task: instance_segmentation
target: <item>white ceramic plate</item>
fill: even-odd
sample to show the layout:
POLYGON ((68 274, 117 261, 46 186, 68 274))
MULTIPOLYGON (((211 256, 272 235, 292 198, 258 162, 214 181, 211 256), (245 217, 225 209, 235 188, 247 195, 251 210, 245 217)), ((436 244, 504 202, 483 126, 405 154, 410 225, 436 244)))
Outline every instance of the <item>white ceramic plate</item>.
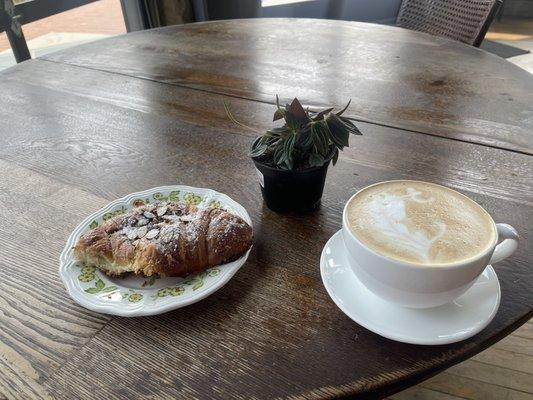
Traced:
POLYGON ((344 245, 340 230, 330 238, 322 252, 320 264, 322 279, 328 293, 339 308, 349 317, 360 325, 373 332, 390 339, 411 344, 430 345, 448 344, 464 340, 476 334, 486 327, 494 317, 500 304, 500 285, 494 269, 489 265, 469 290, 453 302, 439 307, 424 309, 412 309, 399 306, 381 299, 368 290, 357 278, 346 261, 344 245))
POLYGON ((59 274, 70 296, 82 306, 97 312, 125 316, 142 316, 158 314, 189 305, 203 299, 222 287, 238 270, 245 262, 251 250, 233 262, 214 267, 201 273, 183 278, 147 278, 136 276, 131 276, 124 278, 111 278, 92 267, 81 267, 74 262, 72 248, 81 235, 112 217, 123 213, 132 208, 133 201, 140 199, 147 203, 159 200, 186 201, 204 207, 213 205, 221 207, 241 217, 251 226, 252 222, 246 210, 239 204, 226 195, 213 190, 179 185, 158 187, 128 195, 111 203, 88 217, 72 232, 60 257, 59 274))

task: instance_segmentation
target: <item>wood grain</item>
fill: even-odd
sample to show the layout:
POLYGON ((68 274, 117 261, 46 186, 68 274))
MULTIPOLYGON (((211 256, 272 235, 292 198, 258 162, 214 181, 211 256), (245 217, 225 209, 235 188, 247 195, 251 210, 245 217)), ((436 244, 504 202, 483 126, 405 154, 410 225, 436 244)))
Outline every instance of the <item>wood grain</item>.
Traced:
POLYGON ((1 179, 0 185, 0 239, 2 246, 0 261, 0 274, 4 277, 0 281, 0 392, 11 398, 43 398, 48 397, 41 384, 53 371, 65 362, 74 351, 89 341, 104 325, 110 318, 104 315, 89 312, 71 301, 57 275, 57 260, 66 238, 75 225, 78 209, 88 213, 98 204, 103 205, 102 199, 60 183, 36 173, 0 160, 1 179))
POLYGON ((396 27, 354 22, 310 19, 253 19, 182 25, 125 35, 87 44, 45 56, 47 60, 75 65, 255 100, 272 103, 277 93, 285 101, 297 95, 303 103, 313 106, 343 105, 352 98, 347 115, 360 120, 528 153, 533 153, 531 137, 533 126, 533 77, 525 71, 500 58, 479 49, 454 41, 396 27))
MULTIPOLYGON (((403 392, 403 397, 398 397, 400 394, 389 397, 394 400, 405 398, 416 398, 417 392, 416 388, 424 389, 438 392, 439 394, 451 396, 454 398, 474 400, 532 400, 533 394, 504 387, 490 383, 457 375, 454 375, 444 372, 430 379, 415 387, 408 389, 403 392)), ((420 400, 426 397, 421 395, 420 400)))
MULTIPOLYGON (((329 172, 321 209, 307 216, 276 215, 264 207, 252 164, 246 154, 255 134, 230 125, 224 116, 222 100, 230 100, 235 113, 262 130, 270 124, 273 108, 267 104, 125 76, 34 59, 0 74, 0 167, 4 173, 0 186, 0 271, 11 278, 0 281, 0 324, 0 341, 7 345, 0 358, 0 393, 15 398, 17 389, 31 397, 78 398, 131 398, 144 397, 317 398, 355 395, 370 398, 392 394, 478 353, 510 333, 533 315, 531 261, 533 184, 531 174, 533 159, 525 154, 364 123, 359 124, 365 136, 356 138, 329 172), (513 224, 522 235, 522 244, 514 255, 496 266, 502 289, 502 304, 493 322, 481 333, 461 343, 434 347, 412 346, 383 339, 352 322, 332 303, 321 283, 318 266, 319 255, 326 240, 340 228, 342 206, 354 191, 371 183, 396 178, 422 179, 455 187, 480 203, 499 221, 513 224), (68 298, 57 276, 57 257, 69 232, 84 216, 118 196, 151 187, 174 183, 209 187, 226 193, 247 208, 253 220, 256 242, 247 264, 224 288, 198 304, 156 317, 131 319, 103 316, 84 310, 68 298)), ((518 388, 525 384, 521 374, 512 383, 518 388)), ((522 346, 515 342, 505 346, 522 346)))
MULTIPOLYGON (((272 125, 273 106, 173 86, 69 66, 34 60, 4 72, 2 89, 7 104, 0 111, 0 122, 5 121, 4 134, 7 145, 0 153, 15 154, 26 158, 34 154, 37 162, 45 161, 37 156, 43 151, 51 156, 56 151, 64 168, 57 168, 53 173, 64 174, 72 180, 70 172, 77 164, 77 158, 82 157, 92 166, 94 175, 105 171, 118 172, 116 162, 123 154, 121 174, 129 174, 130 165, 154 162, 143 151, 149 141, 144 132, 151 131, 159 138, 150 143, 160 158, 178 158, 182 155, 165 143, 172 141, 176 145, 180 134, 187 136, 187 126, 175 125, 176 120, 205 127, 200 133, 199 145, 216 147, 227 133, 244 137, 235 141, 243 143, 243 147, 232 152, 231 157, 242 157, 255 136, 272 125), (226 116, 223 105, 228 100, 233 111, 244 123, 257 129, 259 133, 250 132, 232 124, 226 116), (54 137, 40 129, 37 118, 46 118, 54 112, 57 116, 54 137), (63 133, 77 130, 69 143, 58 143, 63 133), (114 134, 120 130, 127 130, 123 142, 116 141, 114 134), (35 115, 32 120, 16 113, 19 108, 24 108, 29 115, 35 115), (19 131, 28 131, 26 136, 15 141, 19 131), (77 115, 79 107, 84 107, 84 115, 77 115), (62 155, 65 151, 72 154, 66 158, 62 155), (70 123, 78 123, 74 129, 70 123)), ((416 171, 422 180, 441 175, 443 184, 462 190, 485 194, 506 200, 533 204, 533 177, 530 172, 533 165, 532 157, 512 152, 502 153, 495 149, 367 124, 358 123, 365 136, 352 138, 352 147, 341 153, 341 158, 352 164, 355 174, 359 168, 373 167, 405 177, 416 171)), ((357 188, 355 182, 347 188, 349 193, 357 188)), ((115 196, 124 192, 119 190, 108 194, 115 196)))

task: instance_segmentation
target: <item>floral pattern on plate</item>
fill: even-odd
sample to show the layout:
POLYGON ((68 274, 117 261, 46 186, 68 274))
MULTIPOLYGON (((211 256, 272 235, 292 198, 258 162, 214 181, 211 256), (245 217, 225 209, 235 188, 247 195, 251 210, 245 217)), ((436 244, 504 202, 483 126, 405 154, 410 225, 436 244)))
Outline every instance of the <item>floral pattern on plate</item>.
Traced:
POLYGON ((185 201, 201 208, 209 206, 223 208, 240 216, 251 225, 251 220, 245 209, 226 195, 213 190, 183 186, 165 186, 131 194, 114 201, 85 219, 72 233, 61 255, 59 272, 70 296, 81 305, 94 311, 110 314, 125 316, 155 315, 188 305, 203 299, 224 285, 246 261, 249 252, 233 262, 211 268, 203 272, 182 278, 176 277, 160 278, 156 276, 146 277, 132 275, 121 278, 109 277, 92 266, 80 266, 75 263, 72 252, 72 248, 82 234, 100 225, 108 219, 126 212, 134 206, 159 201, 185 201))

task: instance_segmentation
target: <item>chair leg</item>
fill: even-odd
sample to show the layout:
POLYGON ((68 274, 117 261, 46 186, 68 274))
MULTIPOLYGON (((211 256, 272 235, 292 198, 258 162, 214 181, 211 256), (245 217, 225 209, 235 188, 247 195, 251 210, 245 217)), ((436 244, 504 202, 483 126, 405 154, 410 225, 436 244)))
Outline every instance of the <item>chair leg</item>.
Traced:
POLYGON ((0 32, 5 31, 17 63, 30 59, 31 57, 26 41, 23 34, 21 25, 18 20, 18 16, 14 15, 15 11, 13 0, 0 0, 0 32))
POLYGON ((31 56, 28 48, 27 43, 21 30, 19 36, 12 30, 9 27, 6 31, 7 36, 17 63, 31 59, 31 56))
POLYGON ((503 0, 496 0, 488 15, 486 20, 481 29, 478 36, 473 44, 475 47, 479 47, 484 39, 485 36, 499 9, 502 5, 503 4, 503 0))

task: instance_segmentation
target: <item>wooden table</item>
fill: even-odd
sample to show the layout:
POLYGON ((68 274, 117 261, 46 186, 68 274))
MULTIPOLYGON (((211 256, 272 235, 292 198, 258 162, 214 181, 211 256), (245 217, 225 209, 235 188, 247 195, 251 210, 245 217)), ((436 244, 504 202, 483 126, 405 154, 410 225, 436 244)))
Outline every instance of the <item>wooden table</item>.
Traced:
POLYGON ((531 318, 533 311, 532 239, 533 167, 533 77, 510 63, 475 48, 422 34, 378 25, 333 21, 272 19, 203 23, 136 33, 91 43, 24 63, 0 73, 0 272, 0 398, 136 398, 153 396, 159 398, 313 398, 357 395, 374 398, 401 390, 485 349, 531 318), (336 308, 321 284, 318 261, 324 242, 340 228, 343 204, 355 190, 375 182, 395 178, 421 179, 446 185, 469 195, 485 207, 498 221, 513 224, 522 235, 522 243, 515 255, 496 266, 502 289, 502 304, 493 322, 477 336, 457 344, 433 347, 413 346, 387 340, 360 327, 336 308), (160 316, 128 319, 101 315, 81 308, 68 297, 57 274, 58 256, 68 235, 84 216, 119 196, 150 187, 175 183, 212 188, 229 194, 248 209, 255 227, 255 246, 245 267, 222 289, 200 303, 160 316), (308 106, 339 105, 353 99, 347 114, 357 121, 365 136, 354 138, 329 173, 321 209, 309 216, 276 215, 264 207, 253 167, 246 154, 254 135, 228 122, 222 103, 226 99, 243 122, 263 129, 271 126, 272 104, 276 92, 285 100, 296 95, 308 106))

